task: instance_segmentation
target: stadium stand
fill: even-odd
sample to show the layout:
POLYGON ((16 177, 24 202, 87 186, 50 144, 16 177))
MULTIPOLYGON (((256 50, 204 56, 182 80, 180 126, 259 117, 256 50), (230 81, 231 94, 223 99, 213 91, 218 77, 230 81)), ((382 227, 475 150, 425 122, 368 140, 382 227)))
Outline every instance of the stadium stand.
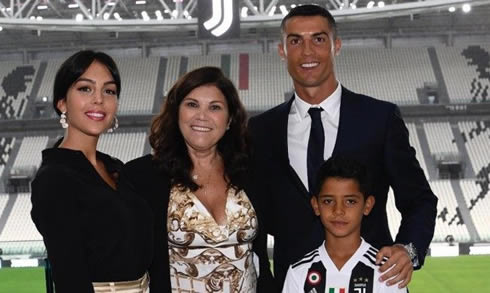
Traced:
MULTIPOLYGON (((263 111, 279 104, 290 97, 289 94, 285 97, 285 93, 292 92, 292 82, 285 68, 285 63, 280 61, 279 56, 275 53, 261 54, 255 53, 249 54, 249 71, 241 74, 246 74, 247 76, 239 77, 240 68, 238 68, 238 73, 232 73, 230 76, 235 85, 239 84, 241 78, 247 78, 250 83, 247 90, 239 90, 239 94, 246 109, 250 111, 263 111)), ((238 54, 234 54, 231 59, 232 64, 234 62, 240 63, 238 54)), ((233 64, 231 67, 236 68, 233 64)))
POLYGON ((40 235, 32 221, 30 219, 30 213, 32 206, 30 199, 30 193, 20 193, 16 195, 10 195, 16 197, 15 202, 3 230, 0 235, 0 242, 5 241, 31 241, 42 240, 42 236, 40 235))
MULTIPOLYGON (((8 200, 8 196, 9 196, 8 194, 0 193, 0 217, 1 217, 3 213, 8 200)), ((1 234, 1 229, 0 232, 1 234)))
POLYGON ((26 192, 30 191, 30 182, 33 178, 41 162, 41 151, 46 147, 48 140, 48 136, 38 136, 36 137, 26 137, 22 139, 19 149, 9 173, 5 175, 7 178, 7 186, 6 190, 10 192, 26 192))
MULTIPOLYGON (((240 68, 245 71, 246 75, 246 77, 248 77, 249 67, 248 68, 249 62, 249 55, 247 54, 232 54, 230 57, 230 73, 229 77, 234 83, 238 90, 239 89, 248 90, 249 81, 248 78, 243 77, 245 78, 244 79, 241 83, 240 81, 240 68), (246 61, 246 66, 240 66, 240 59, 242 59, 245 63, 246 61), (242 83, 245 82, 244 84, 242 83)), ((242 100, 243 100, 243 96, 240 96, 242 100)))
POLYGON ((32 85, 39 63, 35 61, 33 64, 23 65, 21 63, 13 61, 0 62, 0 119, 16 119, 21 118, 26 108, 26 107, 32 87, 32 85))
POLYGON ((354 91, 375 97, 376 98, 396 103, 400 105, 413 104, 419 104, 417 93, 417 89, 424 88, 425 83, 437 83, 431 66, 427 49, 423 48, 395 48, 391 49, 369 48, 343 48, 340 54, 336 61, 336 69, 339 79, 345 86, 354 91))
POLYGON ((144 146, 146 138, 146 132, 128 132, 126 133, 122 133, 104 134, 100 137, 98 145, 98 150, 109 154, 125 162, 143 155, 144 146))
POLYGON ((221 65, 221 55, 210 55, 206 56, 189 56, 188 59, 188 65, 187 72, 191 71, 198 68, 205 66, 211 66, 220 67, 221 65))
POLYGON ((481 240, 486 241, 490 241, 490 230, 488 224, 490 221, 490 215, 488 212, 490 208, 489 180, 487 176, 486 180, 461 180, 460 183, 464 196, 466 204, 469 208, 471 217, 473 220, 481 240))
POLYGON ((156 83, 158 75, 158 68, 160 59, 156 57, 151 57, 147 58, 115 58, 115 61, 119 69, 121 77, 121 93, 119 102, 118 115, 131 114, 151 113, 153 108, 156 87, 156 83))
POLYGON ((455 141, 449 122, 427 122, 423 124, 427 136, 429 147, 431 154, 435 155, 450 154, 457 154, 458 150, 455 141))
POLYGON ((2 177, 3 171, 8 160, 10 155, 10 153, 13 147, 15 142, 15 138, 13 137, 0 137, 0 178, 2 177))
MULTIPOLYGON (((449 180, 438 180, 429 182, 434 193, 438 196, 439 200, 437 210, 436 227, 433 240, 435 242, 445 242, 448 235, 452 235, 457 242, 467 242, 471 240, 466 226, 462 219, 460 210, 457 204, 456 197, 449 180)), ((399 226, 400 226, 401 216, 396 207, 392 190, 390 187, 387 204, 387 213, 389 221, 389 227, 393 238, 395 239, 399 226)), ((479 225, 475 222, 477 226, 479 225)))
POLYGON ((54 59, 53 60, 49 60, 47 63, 46 69, 43 78, 38 92, 38 96, 43 97, 43 96, 48 97, 52 97, 53 93, 53 82, 55 78, 58 69, 63 61, 64 60, 60 60, 54 59))
MULTIPOLYGON (((484 177, 485 171, 490 165, 490 154, 489 150, 490 142, 490 121, 460 121, 458 124, 462 136, 471 162, 470 162, 475 174, 479 177, 484 177)), ((488 176, 488 171, 486 173, 488 176)))
POLYGON ((490 101, 489 97, 490 93, 490 76, 487 69, 490 68, 490 46, 473 45, 465 47, 445 47, 437 48, 436 51, 441 65, 441 69, 443 73, 445 85, 446 85, 451 103, 471 103, 486 102, 490 101))
POLYGON ((423 151, 420 144, 416 128, 416 125, 413 123, 407 123, 407 128, 409 132, 409 137, 410 145, 415 148, 416 154, 417 160, 418 160, 421 166, 421 167, 426 175, 427 177, 428 172, 426 163, 423 155, 423 151))
POLYGON ((434 181, 430 182, 431 187, 436 195, 439 195, 439 198, 437 210, 436 227, 433 241, 440 242, 444 242, 447 235, 452 235, 457 242, 466 242, 470 240, 469 234, 465 224, 461 216, 460 208, 458 206, 453 189, 449 180, 441 180, 439 181, 434 181))
POLYGON ((25 137, 22 141, 19 151, 16 157, 13 165, 13 169, 19 169, 35 167, 37 169, 41 162, 41 151, 46 148, 48 141, 48 136, 35 136, 33 137, 25 137))
POLYGON ((165 72, 165 80, 163 90, 164 96, 169 91, 172 86, 177 80, 180 76, 180 61, 181 57, 168 57, 167 60, 167 66, 165 72))

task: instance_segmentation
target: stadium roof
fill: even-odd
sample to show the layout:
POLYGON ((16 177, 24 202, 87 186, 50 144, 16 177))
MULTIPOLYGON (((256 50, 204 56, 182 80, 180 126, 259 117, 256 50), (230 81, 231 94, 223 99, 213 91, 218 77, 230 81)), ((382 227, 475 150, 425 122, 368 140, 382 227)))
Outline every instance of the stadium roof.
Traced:
MULTIPOLYGON (((84 44, 110 42, 134 42, 157 43, 193 42, 197 40, 197 0, 0 0, 0 50, 12 50, 17 48, 42 47, 69 44, 84 44)), ((340 24, 340 30, 343 37, 379 36, 389 34, 406 36, 449 33, 462 34, 487 34, 490 30, 490 0, 387 0, 383 1, 359 0, 325 0, 321 1, 267 0, 240 0, 241 26, 241 39, 258 39, 275 38, 278 33, 279 23, 285 13, 295 5, 302 3, 314 3, 330 9, 340 24), (469 5, 473 9, 468 13, 462 13, 463 5, 469 5)))

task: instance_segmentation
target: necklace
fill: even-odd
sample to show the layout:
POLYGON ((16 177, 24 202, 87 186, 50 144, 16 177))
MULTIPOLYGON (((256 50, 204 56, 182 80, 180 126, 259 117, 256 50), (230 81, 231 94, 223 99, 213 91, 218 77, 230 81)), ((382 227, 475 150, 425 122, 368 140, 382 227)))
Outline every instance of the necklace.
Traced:
POLYGON ((203 191, 205 198, 207 195, 210 184, 211 174, 213 172, 209 172, 207 176, 207 181, 205 182, 197 182, 199 180, 200 176, 199 174, 194 174, 193 173, 192 178, 199 186, 203 191))
MULTIPOLYGON (((218 166, 220 166, 215 164, 221 164, 221 159, 219 156, 215 156, 217 157, 212 158, 208 166, 209 168, 203 168, 205 169, 203 173, 201 174, 198 172, 193 173, 191 177, 197 185, 198 184, 199 188, 202 189, 202 194, 203 192, 204 197, 207 197, 208 191, 213 191, 213 189, 211 185, 210 185, 212 173, 217 168, 213 168, 218 166), (207 177, 205 181, 205 176, 207 177)), ((196 171, 196 169, 193 170, 196 171)))

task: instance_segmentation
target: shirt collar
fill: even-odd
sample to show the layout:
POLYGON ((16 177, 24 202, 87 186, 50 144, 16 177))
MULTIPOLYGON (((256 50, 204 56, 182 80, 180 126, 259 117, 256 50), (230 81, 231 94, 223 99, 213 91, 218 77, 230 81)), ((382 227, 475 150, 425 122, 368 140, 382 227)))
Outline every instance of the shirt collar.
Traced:
POLYGON ((309 117, 308 110, 312 107, 321 107, 329 115, 327 116, 333 117, 337 114, 340 109, 340 103, 341 99, 342 89, 340 82, 338 82, 338 86, 332 94, 326 98, 318 105, 313 105, 308 103, 301 98, 296 92, 294 93, 295 97, 291 111, 292 114, 297 113, 301 120, 309 117))

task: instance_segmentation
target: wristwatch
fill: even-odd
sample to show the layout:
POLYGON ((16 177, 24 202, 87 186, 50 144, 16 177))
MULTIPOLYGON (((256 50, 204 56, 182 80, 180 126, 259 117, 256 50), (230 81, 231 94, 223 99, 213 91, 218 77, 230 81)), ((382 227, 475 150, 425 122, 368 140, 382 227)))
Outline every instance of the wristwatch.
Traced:
POLYGON ((402 244, 403 246, 406 250, 412 262, 413 267, 418 267, 419 265, 418 256, 417 251, 414 245, 411 242, 407 244, 402 244))

